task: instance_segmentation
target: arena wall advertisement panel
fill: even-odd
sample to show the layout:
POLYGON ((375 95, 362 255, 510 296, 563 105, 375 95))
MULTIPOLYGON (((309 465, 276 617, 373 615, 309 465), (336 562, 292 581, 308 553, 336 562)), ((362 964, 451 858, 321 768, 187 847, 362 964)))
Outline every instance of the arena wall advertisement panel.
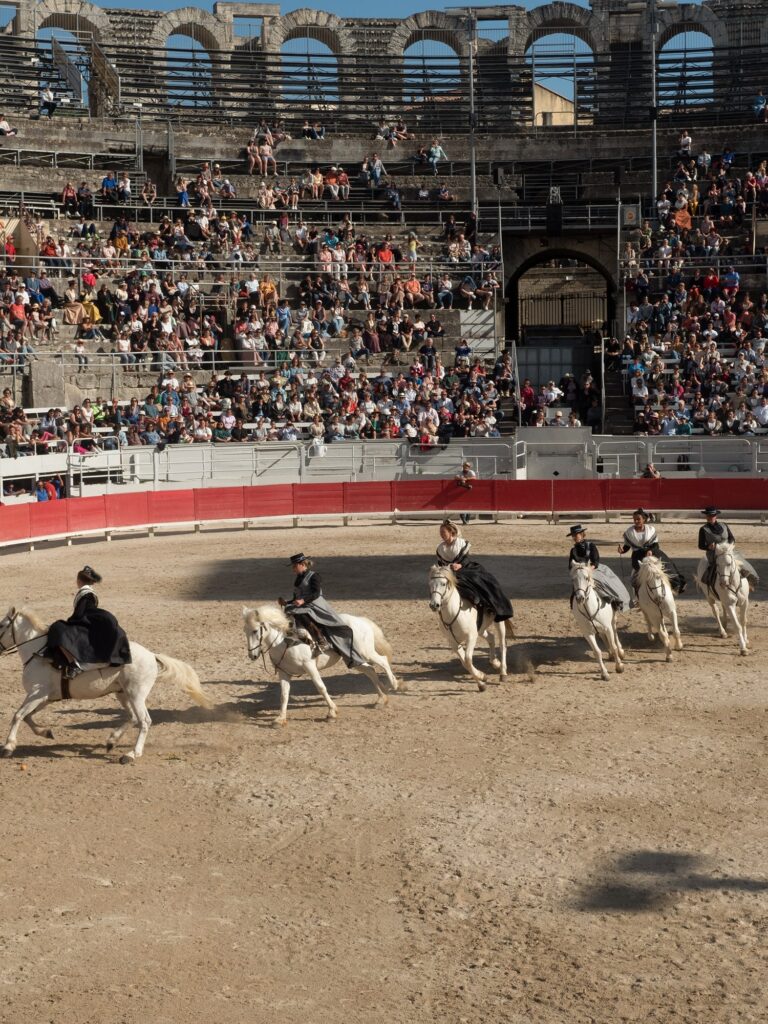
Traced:
POLYGON ((164 491, 158 491, 148 492, 149 502, 150 523, 155 524, 181 522, 193 522, 195 517, 194 490, 164 491))
POLYGON ((244 496, 242 487, 233 487, 229 488, 221 488, 199 489, 193 491, 194 499, 194 520, 198 522, 207 521, 238 519, 244 519, 244 496))
POLYGON ((244 517, 250 519, 256 519, 260 517, 279 516, 289 516, 293 514, 293 485, 288 484, 247 487, 243 488, 244 510, 244 517))
POLYGON ((768 512, 768 479, 751 477, 743 479, 580 480, 526 481, 480 480, 469 491, 458 487, 453 480, 433 480, 283 485, 139 492, 0 506, 0 545, 134 527, 256 519, 264 517, 435 511, 497 512, 550 515, 612 512, 628 513, 640 505, 652 510, 698 513, 706 504, 717 503, 725 511, 768 512))
POLYGON ((151 522, 150 513, 150 492, 138 492, 128 495, 105 495, 106 526, 116 528, 141 525, 151 522))

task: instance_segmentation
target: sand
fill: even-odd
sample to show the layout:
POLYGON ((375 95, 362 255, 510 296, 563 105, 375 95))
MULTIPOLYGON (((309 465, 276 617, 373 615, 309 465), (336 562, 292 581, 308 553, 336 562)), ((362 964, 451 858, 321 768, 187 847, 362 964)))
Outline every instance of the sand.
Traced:
MULTIPOLYGON (((0 854, 0 1020, 14 1024, 122 1024, 434 1022, 534 1022, 542 1024, 764 1021, 768 884, 766 857, 766 610, 759 591, 751 608, 751 655, 740 659, 734 639, 720 640, 704 601, 690 592, 679 603, 685 648, 670 665, 634 616, 623 616, 627 671, 603 684, 569 615, 566 526, 521 521, 511 525, 470 524, 474 553, 502 578, 515 605, 517 638, 510 649, 510 678, 480 694, 448 649, 427 603, 426 574, 437 539, 436 524, 223 531, 88 543, 2 556, 7 600, 53 619, 69 612, 75 570, 86 561, 103 573, 102 601, 146 647, 191 661, 216 706, 213 712, 190 706, 181 691, 160 684, 149 700, 153 721, 142 760, 134 767, 120 767, 118 757, 134 743, 130 730, 115 753, 105 757, 104 742, 118 715, 116 701, 56 704, 38 716, 56 732, 52 742, 21 729, 15 758, 0 763, 3 833, 0 854), (241 626, 242 603, 290 593, 287 556, 300 548, 315 555, 327 596, 338 608, 375 618, 395 647, 395 668, 405 687, 380 708, 365 677, 346 670, 326 677, 340 713, 332 723, 308 681, 294 684, 287 727, 273 728, 280 690, 262 666, 248 661, 241 626)), ((664 546, 690 572, 694 565, 697 522, 659 526, 664 546)), ((4 731, 21 696, 19 659, 0 660, 0 716, 4 731)), ((740 546, 768 579, 768 531, 737 523, 740 546)), ((618 572, 618 524, 594 524, 591 533, 618 572)))

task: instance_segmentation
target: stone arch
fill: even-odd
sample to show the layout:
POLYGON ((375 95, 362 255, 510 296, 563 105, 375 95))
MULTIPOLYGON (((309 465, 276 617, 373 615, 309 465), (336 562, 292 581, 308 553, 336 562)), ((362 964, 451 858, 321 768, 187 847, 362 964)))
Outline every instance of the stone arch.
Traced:
POLYGON ((657 44, 659 50, 677 34, 685 32, 700 32, 709 36, 712 41, 713 49, 725 48, 729 45, 726 27, 722 21, 706 6, 695 6, 687 4, 673 9, 660 10, 658 17, 659 30, 657 44))
POLYGON ((110 42, 112 32, 110 20, 105 11, 83 0, 44 0, 34 8, 34 26, 35 36, 44 28, 59 28, 70 32, 85 31, 91 32, 97 42, 110 42))
POLYGON ((355 51, 354 43, 346 31, 344 22, 336 16, 322 11, 302 8, 276 20, 269 30, 269 51, 279 53, 283 44, 297 38, 312 38, 325 45, 337 56, 352 55, 355 51))
POLYGON ((394 56, 402 56, 407 48, 415 42, 425 39, 443 43, 453 49, 457 56, 461 58, 467 55, 469 38, 467 29, 459 18, 436 11, 426 11, 412 16, 400 22, 393 32, 388 47, 388 52, 394 56))
POLYGON ((605 281, 607 305, 607 319, 610 324, 615 319, 617 294, 615 276, 601 258, 588 250, 563 244, 544 248, 534 252, 519 263, 509 277, 506 292, 508 296, 506 334, 507 338, 519 338, 520 332, 518 300, 520 279, 529 271, 541 264, 554 259, 573 259, 585 264, 598 272, 605 281))
POLYGON ((167 39, 173 35, 187 35, 197 42, 209 53, 216 51, 229 51, 232 44, 231 25, 218 20, 215 16, 199 8, 188 7, 168 12, 158 20, 153 30, 149 45, 161 49, 166 47, 167 39))
POLYGON ((594 53, 604 50, 607 46, 603 21, 586 9, 561 0, 556 1, 530 11, 527 16, 527 34, 524 39, 518 36, 516 50, 522 56, 535 39, 549 33, 556 34, 563 33, 576 36, 589 46, 594 53))

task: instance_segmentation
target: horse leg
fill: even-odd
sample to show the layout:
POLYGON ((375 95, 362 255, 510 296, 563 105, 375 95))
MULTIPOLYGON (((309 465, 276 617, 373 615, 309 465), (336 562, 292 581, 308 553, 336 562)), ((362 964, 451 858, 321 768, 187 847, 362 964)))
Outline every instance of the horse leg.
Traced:
POLYGON ((605 666, 600 648, 594 633, 587 635, 585 638, 589 646, 595 654, 600 667, 600 672, 603 680, 607 681, 609 677, 608 672, 605 666))
POLYGON ((714 600, 710 597, 708 597, 709 603, 717 622, 720 638, 727 638, 727 632, 724 626, 723 620, 720 613, 719 601, 714 600))
POLYGON ((468 638, 465 649, 465 654, 462 660, 465 668, 476 680, 479 692, 484 692, 486 688, 486 675, 476 668, 473 663, 473 657, 478 636, 477 632, 473 631, 468 638))
POLYGON ((623 673, 624 669, 623 663, 619 654, 619 650, 614 631, 613 615, 607 629, 602 634, 608 648, 609 653, 614 663, 617 674, 623 673))
POLYGON ((741 622, 737 604, 735 603, 729 603, 726 610, 735 628, 739 646, 739 654, 745 657, 747 653, 746 638, 746 634, 741 622))
POLYGON ((17 744, 17 736, 19 725, 32 713, 39 708, 46 706, 49 702, 48 694, 41 695, 38 690, 33 693, 27 695, 22 704, 14 714, 8 736, 5 743, 0 752, 5 757, 10 757, 15 751, 17 744))
POLYGON ((24 720, 24 721, 34 734, 41 737, 49 739, 54 739, 54 734, 51 728, 40 726, 35 722, 33 713, 29 713, 24 720))
POLYGON ((614 642, 620 659, 623 661, 625 657, 625 653, 620 641, 618 631, 617 622, 618 612, 614 608, 612 615, 611 624, 614 642))
POLYGON ((666 661, 668 662, 672 661, 672 647, 668 631, 665 624, 662 616, 660 619, 658 629, 659 638, 666 652, 666 661))
POLYGON ((280 710, 278 715, 273 724, 277 727, 287 725, 287 710, 290 692, 290 680, 284 676, 279 679, 281 690, 280 710))
POLYGON ((117 692, 116 697, 124 712, 124 719, 110 734, 106 743, 106 749, 107 753, 111 752, 120 740, 130 724, 134 724, 138 727, 139 723, 123 692, 117 692))
POLYGON ((391 667, 388 657, 379 653, 374 651, 368 656, 368 660, 376 670, 383 671, 393 690, 397 691, 399 687, 399 682, 391 667))
POLYGON ((676 607, 673 599, 670 604, 669 614, 671 623, 671 630, 675 640, 675 646, 678 651, 683 650, 683 645, 676 607))
POLYGON ((506 631, 507 621, 502 621, 495 624, 499 646, 500 674, 500 681, 506 680, 507 676, 507 661, 506 638, 506 631))
POLYGON ((388 703, 388 696, 381 685, 381 681, 377 672, 373 665, 361 665, 359 668, 373 684, 377 693, 376 706, 381 702, 385 705, 388 703))
POLYGON ((335 719, 337 716, 337 709, 335 704, 328 693, 326 687, 314 661, 310 661, 307 665, 307 670, 318 692, 324 699, 329 709, 328 715, 328 719, 335 719))
POLYGON ((120 759, 122 765, 132 764, 142 755, 145 742, 151 723, 151 718, 145 703, 145 699, 143 695, 132 697, 126 693, 126 698, 129 708, 139 725, 139 730, 135 746, 133 750, 123 755, 120 759))

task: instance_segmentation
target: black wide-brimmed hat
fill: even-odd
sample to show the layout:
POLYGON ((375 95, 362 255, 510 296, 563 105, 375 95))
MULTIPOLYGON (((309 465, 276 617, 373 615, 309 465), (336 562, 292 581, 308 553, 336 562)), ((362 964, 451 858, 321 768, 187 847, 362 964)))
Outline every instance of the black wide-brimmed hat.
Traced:
POLYGON ((708 516, 713 516, 722 514, 720 510, 714 506, 707 506, 705 509, 701 510, 701 514, 708 516))
POLYGON ((86 580, 90 583, 101 583, 102 577, 91 567, 87 565, 82 568, 78 574, 79 577, 86 580))
POLYGON ((650 512, 639 506, 632 514, 634 516, 639 515, 646 519, 650 518, 651 514, 650 512))
POLYGON ((579 533, 586 533, 586 528, 580 524, 576 524, 570 528, 567 535, 572 537, 579 533))
POLYGON ((289 565, 294 566, 307 561, 307 556, 303 553, 298 553, 290 556, 289 565))

